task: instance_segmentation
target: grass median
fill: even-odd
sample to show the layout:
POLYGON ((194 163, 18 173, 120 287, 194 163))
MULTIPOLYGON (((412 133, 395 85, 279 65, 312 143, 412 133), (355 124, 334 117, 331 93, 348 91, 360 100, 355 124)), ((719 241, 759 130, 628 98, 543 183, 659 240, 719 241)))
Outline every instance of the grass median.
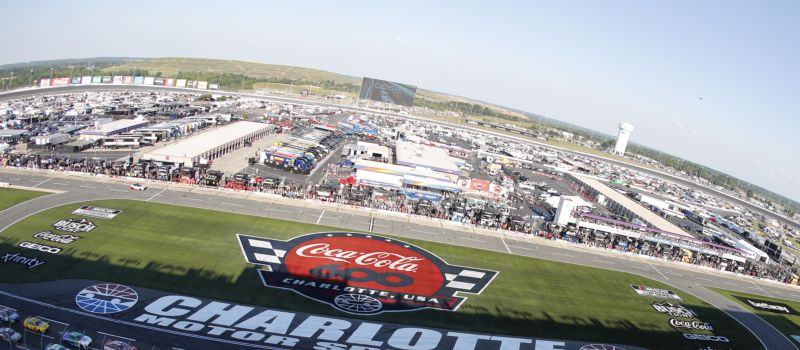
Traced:
MULTIPOLYGON (((254 268, 246 263, 235 236, 237 233, 281 239, 289 239, 301 234, 331 230, 336 228, 224 212, 128 200, 108 200, 69 205, 50 209, 21 221, 0 234, 0 242, 5 250, 21 251, 17 246, 22 240, 35 241, 31 235, 44 230, 53 230, 52 224, 62 219, 79 218, 71 212, 83 204, 123 210, 114 220, 90 219, 98 227, 90 232, 77 234, 83 237, 72 244, 46 243, 64 249, 59 255, 26 250, 24 255, 44 258, 48 263, 33 270, 11 265, 0 270, 0 280, 7 282, 28 282, 74 278, 96 279, 227 301, 313 313, 486 333, 635 345, 655 349, 691 349, 703 346, 702 342, 685 339, 681 334, 687 331, 669 326, 670 316, 656 311, 651 305, 660 299, 638 296, 629 284, 675 290, 653 280, 632 274, 463 247, 406 239, 401 240, 428 250, 452 264, 495 270, 501 272, 481 295, 471 295, 457 312, 429 310, 358 317, 343 314, 328 306, 287 291, 267 288, 262 285, 254 268)), ((703 322, 710 323, 738 349, 760 349, 757 340, 738 323, 710 305, 682 291, 676 291, 684 300, 680 304, 697 312, 703 322)))

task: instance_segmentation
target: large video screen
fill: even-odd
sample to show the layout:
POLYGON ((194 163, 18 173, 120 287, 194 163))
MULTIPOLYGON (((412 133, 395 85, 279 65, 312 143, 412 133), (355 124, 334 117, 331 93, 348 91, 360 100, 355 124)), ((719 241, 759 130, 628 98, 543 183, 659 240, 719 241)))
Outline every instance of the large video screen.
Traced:
POLYGON ((416 87, 399 83, 375 79, 365 77, 362 82, 360 94, 360 99, 367 99, 375 101, 407 106, 412 106, 416 92, 416 87))

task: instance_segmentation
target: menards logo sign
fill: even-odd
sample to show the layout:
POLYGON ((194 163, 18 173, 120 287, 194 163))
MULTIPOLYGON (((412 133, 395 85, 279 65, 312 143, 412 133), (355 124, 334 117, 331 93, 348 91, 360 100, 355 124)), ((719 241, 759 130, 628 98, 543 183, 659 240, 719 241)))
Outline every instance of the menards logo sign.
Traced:
POLYGON ((259 274, 266 287, 291 290, 309 298, 328 304, 341 311, 354 314, 375 314, 388 311, 410 311, 424 309, 457 310, 466 299, 461 293, 481 293, 497 275, 497 271, 451 265, 428 251, 401 241, 373 235, 348 232, 327 232, 304 235, 286 241, 243 235, 237 236, 247 262, 260 266, 259 274))

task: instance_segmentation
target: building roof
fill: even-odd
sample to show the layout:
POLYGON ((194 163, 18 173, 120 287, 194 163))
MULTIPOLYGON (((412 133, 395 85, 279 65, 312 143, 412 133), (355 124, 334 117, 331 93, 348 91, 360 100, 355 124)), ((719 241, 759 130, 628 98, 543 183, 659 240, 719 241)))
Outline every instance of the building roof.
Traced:
POLYGON ((693 237, 687 233, 676 225, 670 222, 646 208, 594 178, 580 175, 575 173, 570 173, 574 176, 586 184, 620 205, 621 205, 657 228, 661 230, 689 237, 693 237))
POLYGON ((0 129, 0 137, 10 137, 19 136, 27 132, 26 130, 5 129, 0 129))
POLYGON ((122 119, 114 121, 108 123, 102 124, 95 128, 86 129, 79 132, 79 134, 86 135, 105 135, 116 131, 144 125, 148 123, 146 120, 128 119, 122 119))
POLYGON ((424 167, 440 171, 454 174, 460 172, 459 163, 464 163, 461 160, 450 156, 448 151, 444 149, 416 143, 397 140, 396 145, 396 158, 398 164, 417 167, 424 167))
POLYGON ((151 156, 144 159, 150 159, 155 156, 194 158, 210 150, 224 145, 237 139, 258 131, 271 128, 272 126, 268 124, 245 121, 240 121, 220 127, 189 137, 178 142, 152 151, 147 154, 151 156))

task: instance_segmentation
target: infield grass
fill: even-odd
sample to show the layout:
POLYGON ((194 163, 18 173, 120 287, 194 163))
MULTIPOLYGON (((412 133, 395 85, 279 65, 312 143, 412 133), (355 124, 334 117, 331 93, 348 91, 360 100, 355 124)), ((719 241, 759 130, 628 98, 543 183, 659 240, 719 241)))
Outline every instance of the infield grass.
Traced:
POLYGON ((34 191, 25 190, 9 188, 0 188, 0 210, 4 210, 15 205, 37 197, 49 194, 49 193, 34 191))
MULTIPOLYGON (((220 300, 336 316, 497 334, 629 344, 658 349, 695 349, 705 344, 684 339, 680 331, 668 325, 669 316, 655 311, 650 305, 660 299, 639 296, 628 285, 636 284, 673 290, 685 299, 681 304, 698 312, 701 320, 710 323, 738 349, 757 349, 761 346, 749 332, 722 312, 686 293, 637 275, 481 250, 407 239, 402 240, 433 252, 449 263, 499 271, 500 273, 481 295, 471 295, 458 312, 430 310, 359 317, 342 314, 329 306, 309 300, 294 293, 262 286, 255 270, 245 262, 234 234, 239 233, 273 238, 288 239, 301 234, 335 229, 330 227, 178 206, 125 200, 109 200, 88 203, 97 206, 124 210, 113 220, 91 219, 97 226, 92 232, 77 234, 84 238, 67 245, 48 243, 65 249, 58 255, 25 251, 26 256, 35 255, 48 262, 34 271, 11 265, 0 268, 0 280, 7 282, 29 282, 58 279, 81 278, 109 281, 220 300)), ((73 204, 48 210, 21 221, 0 234, 0 243, 6 251, 21 251, 16 245, 23 240, 31 240, 34 233, 52 228, 52 224, 61 219, 78 217, 70 213, 81 204, 73 204)))
MULTIPOLYGON (((747 309, 756 314, 769 323, 790 339, 792 335, 796 336, 800 336, 800 315, 789 315, 757 309, 748 304, 739 298, 745 298, 756 299, 764 301, 785 304, 789 306, 796 311, 800 313, 800 302, 746 293, 741 292, 708 287, 716 292, 743 306, 747 309)), ((800 345, 800 340, 793 339, 796 345, 800 345)))

